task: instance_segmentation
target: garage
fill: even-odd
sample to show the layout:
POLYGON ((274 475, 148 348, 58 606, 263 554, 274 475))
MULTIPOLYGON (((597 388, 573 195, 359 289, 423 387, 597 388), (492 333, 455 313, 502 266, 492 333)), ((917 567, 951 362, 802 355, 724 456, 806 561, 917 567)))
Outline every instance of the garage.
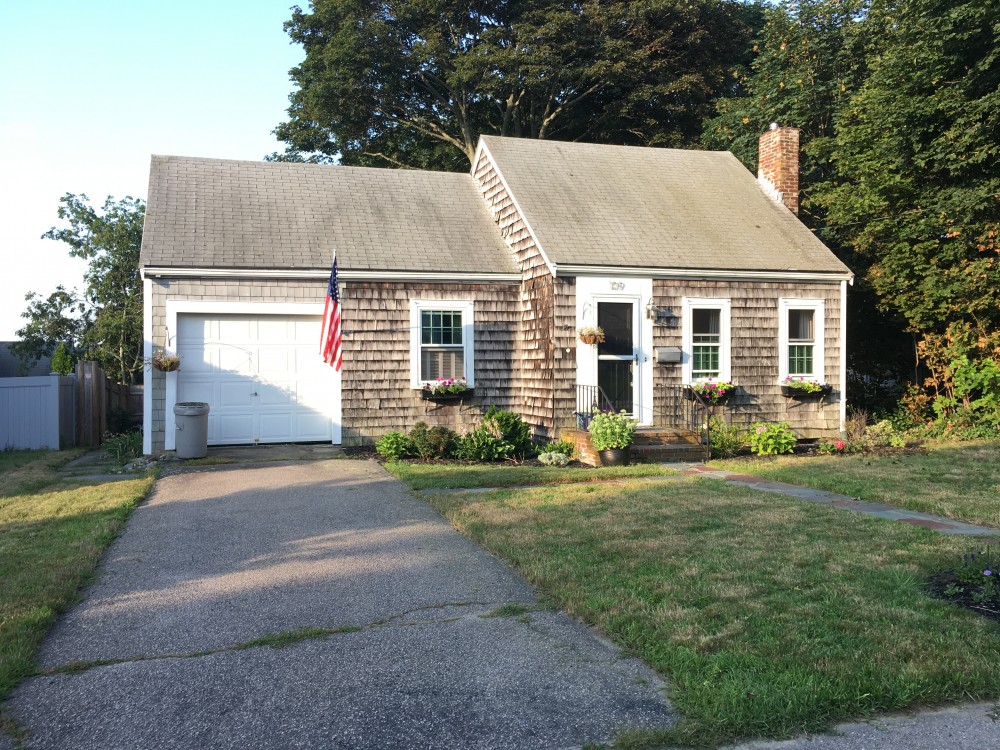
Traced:
MULTIPOLYGON (((317 315, 222 314, 178 311, 175 318, 175 350, 181 358, 181 368, 176 374, 176 392, 172 399, 168 382, 168 416, 175 402, 202 401, 210 404, 208 439, 210 445, 298 442, 339 442, 340 380, 334 370, 323 362, 319 354, 321 318, 317 315)), ((172 430, 168 425, 167 436, 170 441, 172 430)))

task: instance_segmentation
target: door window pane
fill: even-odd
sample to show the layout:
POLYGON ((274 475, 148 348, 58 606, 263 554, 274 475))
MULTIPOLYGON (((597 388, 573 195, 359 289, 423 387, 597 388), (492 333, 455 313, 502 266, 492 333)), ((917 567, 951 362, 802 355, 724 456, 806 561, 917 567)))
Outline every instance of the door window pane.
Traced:
POLYGON ((616 303, 598 302, 598 326, 603 329, 605 338, 603 343, 598 344, 598 355, 632 356, 634 344, 633 329, 633 303, 616 303))
POLYGON ((629 359, 623 360, 611 359, 598 361, 598 384, 611 402, 612 408, 616 412, 622 410, 631 413, 633 409, 633 362, 629 359))

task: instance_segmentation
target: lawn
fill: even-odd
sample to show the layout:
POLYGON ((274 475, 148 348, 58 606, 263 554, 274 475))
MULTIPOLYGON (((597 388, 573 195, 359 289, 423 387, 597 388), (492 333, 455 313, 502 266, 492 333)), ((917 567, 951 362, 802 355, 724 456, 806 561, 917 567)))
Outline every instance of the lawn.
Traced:
POLYGON ((38 645, 61 611, 73 603, 81 586, 87 582, 102 552, 119 532, 132 509, 147 495, 153 478, 99 484, 64 482, 55 470, 79 452, 16 451, 0 453, 0 700, 20 681, 35 672, 34 655, 38 645))
POLYGON ((597 482, 615 479, 676 475, 677 472, 656 464, 651 464, 617 467, 586 468, 582 467, 553 467, 505 464, 495 466, 470 464, 422 463, 398 461, 385 463, 385 468, 416 490, 485 487, 506 487, 515 486, 597 482))
POLYGON ((996 623, 924 594, 925 576, 965 549, 969 542, 899 523, 866 517, 707 479, 661 484, 598 484, 431 496, 430 502, 470 536, 514 565, 527 579, 562 608, 600 630, 666 676, 682 719, 674 729, 622 736, 617 746, 632 748, 668 743, 710 745, 740 738, 775 737, 827 729, 837 721, 928 704, 1000 697, 1000 630, 996 623))
POLYGON ((795 483, 965 521, 1000 528, 1000 443, 994 441, 930 445, 925 453, 894 456, 851 455, 847 456, 785 457, 768 460, 734 460, 713 462, 711 465, 776 480, 795 483))

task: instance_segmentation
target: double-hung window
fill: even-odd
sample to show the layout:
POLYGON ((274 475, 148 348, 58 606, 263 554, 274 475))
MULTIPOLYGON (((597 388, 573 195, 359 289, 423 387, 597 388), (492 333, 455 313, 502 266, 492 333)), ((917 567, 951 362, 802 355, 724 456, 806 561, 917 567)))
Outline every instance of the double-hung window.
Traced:
POLYGON ((412 300, 411 305, 411 386, 420 388, 423 383, 432 382, 438 379, 464 378, 471 388, 474 384, 473 351, 473 302, 467 301, 412 300))
POLYGON ((780 368, 779 379, 792 378, 823 382, 824 378, 823 358, 824 300, 779 299, 779 340, 780 368))
POLYGON ((696 382, 709 380, 725 381, 730 379, 730 299, 713 299, 685 298, 683 322, 684 348, 687 353, 684 376, 685 382, 696 382))

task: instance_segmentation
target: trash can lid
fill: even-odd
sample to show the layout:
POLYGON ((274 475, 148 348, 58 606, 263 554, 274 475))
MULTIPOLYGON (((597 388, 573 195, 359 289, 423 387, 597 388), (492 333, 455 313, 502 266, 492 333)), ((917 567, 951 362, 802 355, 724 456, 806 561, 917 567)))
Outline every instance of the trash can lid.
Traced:
POLYGON ((176 416, 199 416, 209 414, 210 405, 205 402, 179 402, 174 405, 173 412, 176 416))

